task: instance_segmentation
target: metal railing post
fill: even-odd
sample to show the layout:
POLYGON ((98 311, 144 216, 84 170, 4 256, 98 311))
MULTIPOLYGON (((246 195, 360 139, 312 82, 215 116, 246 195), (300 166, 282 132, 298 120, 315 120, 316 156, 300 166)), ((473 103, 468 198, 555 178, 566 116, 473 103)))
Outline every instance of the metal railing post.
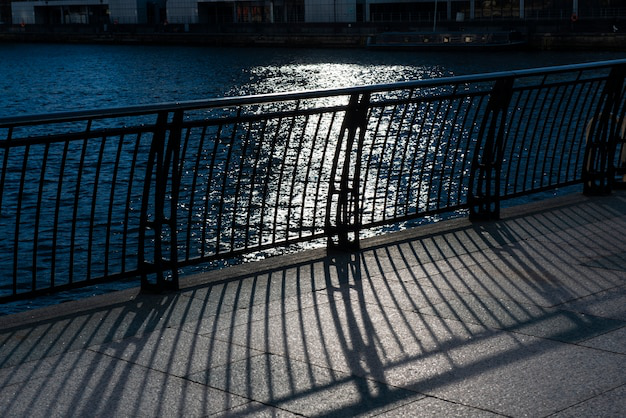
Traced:
POLYGON ((180 181, 178 172, 180 149, 181 128, 183 111, 174 112, 172 122, 168 124, 169 112, 165 111, 159 113, 151 146, 146 172, 142 203, 140 226, 139 253, 139 267, 141 278, 141 287, 143 291, 153 292, 178 289, 177 252, 177 239, 176 226, 177 222, 178 190, 180 181), (151 238, 153 242, 153 263, 148 260, 146 252, 146 244, 151 238), (151 193, 153 197, 153 219, 149 220, 148 210, 151 193), (169 260, 164 256, 165 248, 169 244, 169 260), (166 203, 170 199, 169 216, 165 213, 166 203), (154 282, 149 281, 149 274, 153 274, 157 277, 154 282), (169 229, 169 242, 165 238, 166 229, 169 229), (171 271, 169 279, 165 278, 167 270, 171 271), (171 189, 168 196, 168 183, 171 189), (147 232, 152 231, 152 238, 147 232), (167 135, 169 130, 169 139, 167 135))
POLYGON ((586 132, 586 143, 582 176, 583 180, 583 193, 587 195, 597 195, 610 194, 615 182, 616 169, 614 162, 617 143, 624 142, 623 133, 623 128, 626 106, 623 102, 625 98, 624 93, 624 84, 626 72, 626 65, 621 64, 612 68, 605 85, 593 118, 588 124, 586 132))
POLYGON ((333 160, 333 165, 330 178, 329 192, 326 211, 325 231, 328 238, 328 247, 332 248, 350 250, 359 248, 359 232, 361 225, 359 200, 360 196, 360 181, 361 161, 366 128, 370 94, 352 94, 342 125, 333 160), (343 160, 340 167, 340 160, 343 155, 343 160), (355 147, 355 140, 358 136, 358 140, 355 147))
POLYGON ((468 192, 468 200, 470 212, 469 220, 480 220, 499 219, 500 213, 500 189, 501 167, 504 145, 504 135, 506 124, 508 106, 511 100, 514 81, 513 77, 506 78, 497 80, 490 94, 489 101, 480 128, 471 167, 470 178, 470 188, 468 192))

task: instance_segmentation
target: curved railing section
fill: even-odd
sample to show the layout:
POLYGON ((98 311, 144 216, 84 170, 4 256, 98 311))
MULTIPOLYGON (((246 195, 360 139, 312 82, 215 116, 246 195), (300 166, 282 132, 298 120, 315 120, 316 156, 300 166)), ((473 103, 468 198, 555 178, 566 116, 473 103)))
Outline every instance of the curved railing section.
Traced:
POLYGON ((0 260, 0 302, 103 282, 141 277, 144 289, 177 287, 179 269, 316 241, 343 247, 357 247, 362 232, 452 211, 467 210, 471 219, 499 217, 500 201, 582 183, 585 193, 607 193, 622 182, 626 60, 321 91, 265 95, 148 106, 0 119, 0 260))

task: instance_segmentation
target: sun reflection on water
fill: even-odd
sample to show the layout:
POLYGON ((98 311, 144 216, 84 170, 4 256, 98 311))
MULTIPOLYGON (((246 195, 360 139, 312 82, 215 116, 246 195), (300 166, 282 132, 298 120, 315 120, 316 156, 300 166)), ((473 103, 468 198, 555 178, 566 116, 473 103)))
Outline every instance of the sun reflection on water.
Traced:
POLYGON ((417 67, 413 65, 379 65, 350 63, 320 62, 318 63, 293 63, 282 65, 273 65, 255 66, 249 69, 249 82, 235 88, 239 92, 246 91, 250 94, 258 94, 283 91, 306 90, 327 89, 349 87, 360 85, 382 84, 440 77, 450 75, 441 66, 426 65, 417 67))

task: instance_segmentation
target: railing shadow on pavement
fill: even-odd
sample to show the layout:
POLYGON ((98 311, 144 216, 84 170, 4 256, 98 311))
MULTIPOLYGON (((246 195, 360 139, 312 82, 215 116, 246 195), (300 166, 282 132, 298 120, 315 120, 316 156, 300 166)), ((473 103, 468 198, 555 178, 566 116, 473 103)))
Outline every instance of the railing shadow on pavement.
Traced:
POLYGON ((314 250, 282 266, 274 259, 258 263, 256 267, 241 266, 201 278, 174 294, 151 295, 122 292, 115 303, 75 302, 83 310, 58 315, 59 307, 50 308, 50 317, 33 320, 22 314, 23 322, 0 322, 0 410, 3 415, 182 415, 292 413, 313 416, 347 416, 438 404, 508 415, 521 411, 542 417, 624 384, 623 357, 600 349, 584 351, 582 345, 591 338, 626 326, 625 311, 598 316, 584 310, 567 309, 569 303, 610 290, 626 291, 626 256, 620 268, 599 268, 585 264, 624 252, 620 244, 626 224, 623 195, 615 204, 604 206, 602 198, 552 207, 539 205, 529 214, 513 214, 500 221, 471 224, 464 220, 449 221, 444 230, 437 226, 394 234, 393 241, 374 240, 353 252, 314 250), (526 384, 537 387, 524 392, 526 384), (514 401, 505 400, 513 392, 514 401))

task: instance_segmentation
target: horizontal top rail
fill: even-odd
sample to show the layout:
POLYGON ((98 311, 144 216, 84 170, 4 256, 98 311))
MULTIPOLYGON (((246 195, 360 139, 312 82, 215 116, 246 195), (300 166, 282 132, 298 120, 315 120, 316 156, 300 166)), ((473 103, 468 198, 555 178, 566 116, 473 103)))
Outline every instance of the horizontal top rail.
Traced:
POLYGON ((495 72, 391 83, 303 91, 283 92, 233 97, 205 99, 177 102, 168 102, 150 105, 136 105, 123 107, 52 113, 5 117, 0 118, 0 128, 8 128, 18 125, 22 126, 45 123, 68 122, 90 118, 97 119, 103 119, 121 116, 137 116, 158 113, 164 111, 184 111, 225 106, 230 106, 259 104, 277 101, 289 101, 319 98, 331 96, 347 96, 369 92, 382 92, 405 89, 428 88, 451 84, 472 83, 508 78, 516 78, 575 71, 581 71, 592 68, 604 68, 626 64, 626 59, 595 62, 495 72))

